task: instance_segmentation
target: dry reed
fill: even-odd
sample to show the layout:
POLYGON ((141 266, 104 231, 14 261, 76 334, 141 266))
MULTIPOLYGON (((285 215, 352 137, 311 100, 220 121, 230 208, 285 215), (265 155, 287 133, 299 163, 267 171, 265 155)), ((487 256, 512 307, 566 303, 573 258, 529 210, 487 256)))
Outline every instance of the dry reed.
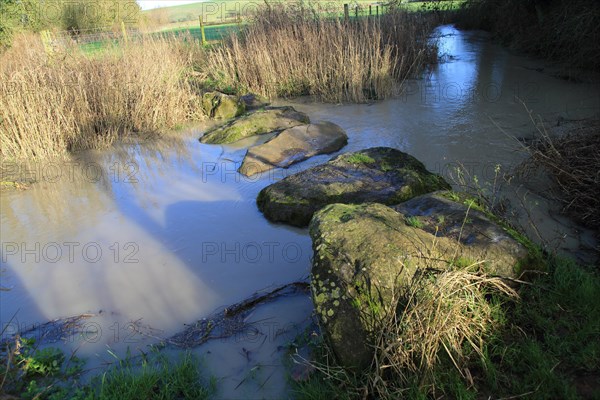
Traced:
POLYGON ((454 367, 466 382, 473 382, 469 369, 473 364, 474 358, 485 359, 485 343, 502 324, 500 302, 490 300, 494 298, 502 301, 518 299, 518 294, 503 279, 476 272, 482 262, 476 262, 471 265, 442 270, 426 268, 417 271, 408 287, 398 288, 387 313, 379 321, 375 331, 373 360, 370 368, 358 373, 344 368, 337 363, 332 349, 326 345, 320 361, 310 361, 297 355, 293 358, 295 362, 309 366, 316 370, 336 387, 343 387, 345 392, 353 394, 349 398, 365 398, 392 399, 405 398, 416 389, 421 394, 430 393, 435 399, 439 375, 447 373, 447 369, 454 367))
POLYGON ((261 8, 253 18, 251 23, 238 34, 231 35, 222 46, 215 48, 208 62, 209 77, 220 87, 227 87, 240 91, 251 91, 270 98, 285 96, 312 95, 324 101, 335 102, 346 101, 363 102, 369 99, 381 99, 391 96, 397 88, 395 84, 420 71, 423 65, 435 59, 436 55, 435 46, 426 39, 432 27, 431 21, 426 16, 394 10, 383 16, 375 18, 359 18, 346 21, 337 17, 328 15, 301 3, 293 8, 280 4, 261 8))
POLYGON ((197 46, 187 45, 185 41, 160 37, 147 37, 132 43, 119 42, 98 56, 85 55, 75 44, 68 44, 47 53, 38 37, 26 36, 17 40, 12 48, 1 56, 0 79, 0 125, 1 157, 11 159, 42 158, 64 154, 72 150, 101 147, 111 143, 118 137, 132 133, 152 133, 169 128, 197 116, 197 100, 185 75, 191 72, 193 61, 199 57, 197 46))

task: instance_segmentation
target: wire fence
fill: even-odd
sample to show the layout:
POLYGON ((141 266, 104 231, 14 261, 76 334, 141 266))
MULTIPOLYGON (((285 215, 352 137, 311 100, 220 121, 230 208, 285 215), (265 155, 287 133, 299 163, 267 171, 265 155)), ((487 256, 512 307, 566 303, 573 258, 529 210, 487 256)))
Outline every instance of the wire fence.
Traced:
MULTIPOLYGON (((45 47, 50 51, 57 51, 74 45, 82 47, 91 47, 87 45, 99 45, 104 42, 108 43, 123 39, 132 40, 148 35, 177 35, 186 34, 203 42, 221 40, 232 32, 239 30, 241 25, 249 21, 252 17, 252 12, 243 12, 239 10, 225 13, 214 18, 214 14, 210 17, 205 13, 197 16, 196 24, 189 22, 184 25, 179 24, 172 28, 167 25, 167 29, 159 30, 144 30, 121 23, 121 26, 108 26, 85 29, 57 31, 44 31, 41 35, 45 47)), ((388 4, 378 2, 369 4, 361 3, 334 4, 330 3, 322 3, 315 11, 321 15, 349 19, 370 16, 376 17, 385 14, 388 4)))

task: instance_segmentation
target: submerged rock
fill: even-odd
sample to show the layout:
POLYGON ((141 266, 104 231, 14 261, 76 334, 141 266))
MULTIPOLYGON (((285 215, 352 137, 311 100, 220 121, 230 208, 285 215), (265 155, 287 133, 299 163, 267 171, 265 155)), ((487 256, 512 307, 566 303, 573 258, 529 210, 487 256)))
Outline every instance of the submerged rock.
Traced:
POLYGON ((225 144, 234 142, 247 137, 274 132, 278 132, 298 125, 310 123, 309 117, 305 114, 297 111, 291 107, 280 107, 276 108, 267 108, 254 111, 234 120, 230 121, 207 132, 200 140, 202 143, 213 144, 225 144))
POLYGON ((285 168, 319 154, 327 154, 337 151, 347 144, 347 135, 341 127, 331 122, 321 122, 316 124, 300 125, 285 130, 269 141, 261 145, 255 146, 249 149, 239 170, 243 174, 249 176, 277 167, 285 168))
POLYGON ((204 93, 202 100, 202 106, 205 112, 210 118, 219 119, 229 119, 237 117, 241 115, 247 110, 244 102, 240 101, 237 97, 214 91, 215 92, 204 93))
POLYGON ((428 268, 439 270, 457 267, 483 268, 486 272, 506 274, 512 276, 529 254, 526 249, 483 215, 462 204, 454 203, 435 194, 411 200, 405 210, 411 210, 414 216, 422 213, 424 218, 446 218, 450 232, 454 232, 455 222, 471 218, 462 233, 477 235, 477 240, 458 241, 454 233, 437 237, 432 222, 424 221, 421 227, 406 215, 382 204, 331 204, 316 212, 309 226, 314 252, 311 279, 312 297, 319 320, 326 337, 342 365, 360 369, 368 367, 372 359, 375 336, 381 330, 384 314, 395 311, 393 299, 410 287, 417 270, 428 268))
POLYGON ((328 204, 335 203, 352 203, 375 202, 386 204, 397 204, 422 194, 450 188, 449 184, 440 176, 427 171, 424 165, 415 158, 396 149, 384 147, 379 147, 340 155, 326 163, 288 177, 263 189, 258 195, 257 202, 259 208, 270 221, 283 222, 296 226, 307 226, 314 212, 328 204))

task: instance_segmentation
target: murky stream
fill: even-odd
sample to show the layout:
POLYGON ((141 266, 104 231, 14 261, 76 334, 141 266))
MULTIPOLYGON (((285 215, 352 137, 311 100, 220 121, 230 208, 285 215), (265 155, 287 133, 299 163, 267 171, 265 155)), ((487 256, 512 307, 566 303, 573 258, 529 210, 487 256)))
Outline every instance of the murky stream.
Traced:
MULTIPOLYGON (((139 145, 122 144, 108 151, 87 152, 71 162, 40 162, 26 170, 4 162, 3 173, 29 174, 39 181, 28 190, 0 194, 2 256, 0 286, 9 290, 0 292, 0 321, 6 335, 52 319, 87 313, 95 314, 86 323, 86 333, 79 339, 59 344, 89 358, 92 366, 110 358, 106 348, 122 355, 128 347, 135 351, 183 329, 188 324, 260 291, 293 281, 306 280, 310 269, 311 243, 306 231, 268 223, 256 208, 255 197, 263 187, 291 173, 325 161, 331 156, 318 156, 286 171, 279 170, 249 179, 235 172, 251 139, 233 146, 202 145, 196 140, 202 134, 202 126, 176 137, 139 145), (131 322, 144 327, 149 336, 131 333, 131 322)), ((346 129, 350 142, 343 152, 376 146, 392 146, 416 156, 431 170, 448 176, 460 162, 483 182, 493 180, 496 164, 507 170, 525 159, 513 137, 531 137, 535 129, 524 105, 550 123, 599 116, 600 89, 597 84, 567 82, 540 71, 541 62, 512 54, 491 42, 480 32, 460 32, 448 26, 440 28, 440 49, 446 61, 432 68, 423 80, 409 82, 404 92, 394 99, 369 105, 323 105, 303 99, 290 103, 316 120, 331 120, 346 129)), ((280 398, 286 394, 283 345, 306 327, 313 307, 308 296, 297 294, 260 307, 247 318, 257 328, 251 333, 211 342, 194 350, 205 358, 207 369, 219 379, 219 398, 280 398)), ((596 246, 590 233, 557 215, 557 208, 527 191, 532 182, 520 181, 508 192, 526 195, 524 201, 533 211, 518 216, 526 223, 533 219, 542 235, 556 244, 557 249, 585 256, 585 249, 596 246)), ((511 205, 524 209, 515 196, 511 205)))

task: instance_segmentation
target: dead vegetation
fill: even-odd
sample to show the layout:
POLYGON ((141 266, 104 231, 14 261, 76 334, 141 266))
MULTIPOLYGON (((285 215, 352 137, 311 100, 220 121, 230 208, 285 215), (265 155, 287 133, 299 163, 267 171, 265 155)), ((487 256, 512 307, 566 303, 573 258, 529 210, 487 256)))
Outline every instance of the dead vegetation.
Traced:
POLYGON ((484 343, 494 328, 498 328, 495 307, 499 306, 488 301, 488 297, 493 294, 508 298, 516 299, 519 295, 500 278, 490 277, 469 271, 469 268, 457 268, 441 272, 423 271, 417 274, 408 292, 398 298, 396 312, 389 315, 379 338, 372 370, 378 372, 371 377, 372 390, 381 398, 391 398, 402 393, 409 386, 416 383, 419 387, 428 386, 435 391, 435 375, 444 364, 441 359, 449 360, 466 382, 471 378, 466 363, 473 357, 484 357, 483 351, 484 343))
POLYGON ((187 78, 193 64, 202 54, 202 48, 190 46, 180 39, 161 37, 149 37, 130 44, 119 41, 105 50, 101 56, 84 54, 75 44, 66 44, 65 48, 53 51, 44 48, 40 39, 31 35, 16 40, 12 48, 1 56, 0 77, 0 128, 1 156, 7 159, 22 159, 43 158, 66 154, 70 151, 107 146, 118 138, 133 133, 150 134, 173 127, 198 116, 199 109, 187 78))
POLYGON ((544 127, 538 128, 536 139, 525 147, 531 157, 520 168, 521 172, 526 173, 541 169, 548 174, 554 183, 553 197, 561 203, 566 214, 570 215, 584 225, 597 230, 600 222, 600 120, 580 122, 570 127, 563 133, 556 135, 544 127))
POLYGON ((433 20, 424 15, 394 10, 383 16, 370 18, 366 17, 346 20, 321 13, 310 5, 301 3, 294 6, 275 4, 261 8, 254 16, 250 24, 237 35, 231 35, 222 46, 216 47, 208 60, 208 74, 217 86, 229 88, 234 91, 251 91, 270 98, 286 96, 311 95, 328 102, 339 102, 343 101, 362 102, 371 99, 381 99, 392 96, 396 84, 421 71, 424 65, 436 59, 436 49, 427 39, 433 25, 433 20))

